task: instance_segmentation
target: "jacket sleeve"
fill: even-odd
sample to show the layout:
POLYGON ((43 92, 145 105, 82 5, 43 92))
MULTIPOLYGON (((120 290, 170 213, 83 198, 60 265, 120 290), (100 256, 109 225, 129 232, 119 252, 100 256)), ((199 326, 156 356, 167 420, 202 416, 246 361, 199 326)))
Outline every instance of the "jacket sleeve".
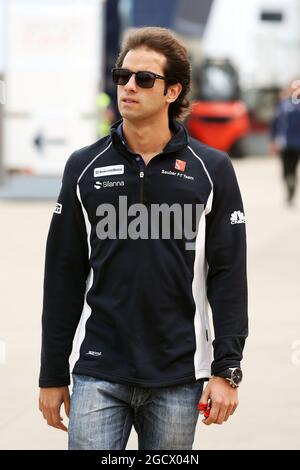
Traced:
POLYGON ((213 342, 214 358, 211 367, 212 376, 229 367, 239 367, 245 342, 248 332, 247 291, 246 256, 246 236, 244 210, 241 196, 235 173, 229 157, 225 153, 218 165, 214 179, 214 194, 211 212, 207 215, 206 236, 206 257, 208 265, 207 280, 207 295, 212 311, 215 338, 213 342))
POLYGON ((74 173, 74 163, 76 163, 76 152, 68 160, 65 167, 60 192, 47 237, 45 263, 42 322, 42 333, 41 364, 39 382, 40 387, 62 386, 70 384, 69 369, 69 357, 72 350, 72 344, 76 329, 80 319, 84 303, 86 284, 89 268, 87 237, 84 218, 79 200, 76 194, 77 181, 74 173))

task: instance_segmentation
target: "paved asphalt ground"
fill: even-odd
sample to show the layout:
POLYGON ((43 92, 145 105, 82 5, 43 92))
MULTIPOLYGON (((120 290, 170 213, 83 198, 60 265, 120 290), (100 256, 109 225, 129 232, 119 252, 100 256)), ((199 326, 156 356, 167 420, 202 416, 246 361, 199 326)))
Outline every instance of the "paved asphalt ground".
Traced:
MULTIPOLYGON (((243 196, 247 221, 250 335, 246 345, 243 366, 245 377, 240 390, 240 406, 228 422, 222 426, 214 425, 206 427, 199 418, 193 449, 300 449, 300 236, 300 190, 294 207, 287 207, 284 203, 284 196, 280 178, 280 169, 276 157, 250 157, 241 161, 234 162, 243 196)), ((0 205, 1 228, 0 235, 0 290, 0 449, 65 449, 67 445, 67 434, 47 426, 38 410, 38 390, 37 386, 40 348, 40 315, 41 307, 45 240, 54 203, 50 201, 38 202, 1 200, 0 205)), ((126 449, 137 449, 137 436, 133 429, 126 449)))

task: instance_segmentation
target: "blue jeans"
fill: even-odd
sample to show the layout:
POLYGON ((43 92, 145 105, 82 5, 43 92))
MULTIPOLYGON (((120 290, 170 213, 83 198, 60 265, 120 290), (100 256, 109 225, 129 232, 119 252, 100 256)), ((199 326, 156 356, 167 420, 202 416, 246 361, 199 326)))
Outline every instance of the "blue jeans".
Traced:
POLYGON ((138 449, 157 450, 172 450, 192 449, 197 421, 199 413, 197 406, 202 394, 203 380, 194 383, 156 388, 147 388, 115 383, 105 380, 83 375, 73 374, 73 389, 71 397, 71 404, 68 435, 69 439, 69 449, 118 450, 125 449, 133 424, 138 436, 138 449))

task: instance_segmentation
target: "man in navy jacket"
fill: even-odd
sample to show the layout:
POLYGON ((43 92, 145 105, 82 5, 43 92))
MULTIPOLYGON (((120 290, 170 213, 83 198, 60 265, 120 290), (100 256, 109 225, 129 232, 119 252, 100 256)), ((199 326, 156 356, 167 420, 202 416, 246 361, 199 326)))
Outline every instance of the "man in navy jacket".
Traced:
POLYGON ((118 104, 122 119, 112 126, 110 135, 73 153, 66 164, 62 185, 48 235, 45 267, 42 346, 40 380, 40 409, 49 425, 66 430, 59 412, 63 402, 69 416, 69 358, 73 347, 74 366, 69 427, 69 449, 124 449, 133 423, 139 438, 139 449, 191 449, 199 411, 209 410, 202 422, 223 424, 236 409, 238 402, 238 387, 242 377, 240 366, 245 340, 248 333, 245 218, 242 200, 233 167, 228 156, 189 137, 184 126, 178 121, 189 108, 190 66, 185 49, 168 30, 160 28, 141 28, 127 37, 111 77, 118 87, 118 104), (211 310, 215 336, 212 340, 209 315, 211 310), (204 380, 208 383, 203 391, 204 380))

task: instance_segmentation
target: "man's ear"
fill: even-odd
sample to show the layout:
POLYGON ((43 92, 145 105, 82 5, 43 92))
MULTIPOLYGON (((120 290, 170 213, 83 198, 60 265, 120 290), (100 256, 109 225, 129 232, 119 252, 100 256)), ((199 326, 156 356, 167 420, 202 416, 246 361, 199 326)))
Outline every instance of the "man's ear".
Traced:
POLYGON ((182 90, 182 84, 178 82, 178 83, 171 85, 169 85, 167 90, 166 97, 166 102, 168 103, 172 103, 176 101, 182 90))

